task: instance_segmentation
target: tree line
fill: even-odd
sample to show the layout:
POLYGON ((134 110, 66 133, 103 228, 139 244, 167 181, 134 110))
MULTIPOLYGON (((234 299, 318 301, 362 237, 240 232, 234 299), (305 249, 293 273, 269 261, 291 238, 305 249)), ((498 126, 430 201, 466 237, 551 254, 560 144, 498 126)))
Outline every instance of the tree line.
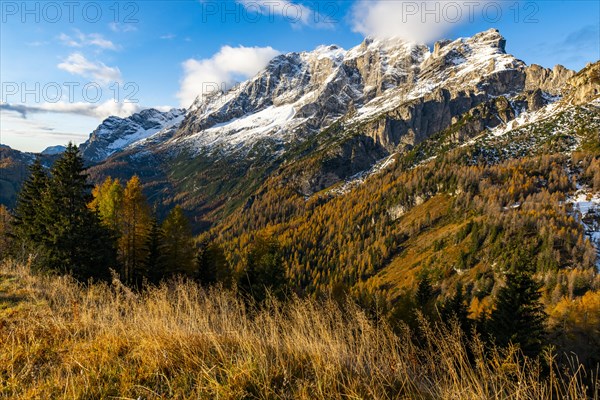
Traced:
POLYGON ((282 295, 287 284, 278 241, 268 237, 256 237, 248 251, 244 268, 232 269, 220 244, 208 239, 198 241, 194 238, 191 225, 182 208, 176 205, 163 221, 159 221, 157 214, 144 195, 139 177, 134 176, 123 184, 117 179, 108 178, 102 183, 94 187, 89 182, 81 155, 76 145, 70 144, 48 172, 38 159, 30 167, 30 174, 22 186, 14 213, 10 213, 4 208, 0 209, 3 253, 24 257, 36 256, 31 267, 41 272, 69 273, 81 281, 111 279, 111 270, 125 284, 137 289, 177 276, 184 276, 205 285, 220 284, 226 287, 237 286, 241 292, 262 300, 268 291, 282 295))
MULTIPOLYGON (((237 238, 245 243, 237 249, 231 249, 233 243, 208 233, 200 240, 194 238, 190 224, 181 207, 175 206, 162 222, 142 192, 141 180, 136 176, 124 183, 110 177, 95 187, 89 184, 82 159, 76 147, 70 144, 65 152, 48 172, 37 160, 31 165, 29 178, 24 183, 13 215, 0 208, 0 221, 11 221, 0 225, 1 236, 12 238, 10 246, 12 254, 34 254, 38 257, 33 267, 41 271, 68 272, 83 282, 90 279, 110 279, 112 269, 123 283, 137 289, 176 276, 186 276, 204 285, 221 284, 226 287, 236 286, 241 293, 260 301, 266 298, 269 291, 282 297, 290 290, 300 294, 318 295, 324 291, 310 292, 310 281, 302 287, 294 277, 294 269, 285 264, 299 257, 286 251, 287 236, 294 234, 291 229, 286 232, 270 231, 280 235, 277 241, 269 231, 244 233, 237 238)), ((434 281, 438 278, 422 275, 413 292, 408 291, 391 302, 387 298, 380 304, 373 303, 377 297, 373 291, 352 286, 342 280, 328 288, 329 295, 345 300, 348 294, 366 310, 375 310, 378 316, 384 315, 393 324, 406 323, 417 332, 419 328, 418 313, 430 321, 448 323, 457 320, 465 333, 474 328, 502 346, 518 344, 527 355, 537 355, 546 342, 546 315, 540 302, 540 285, 532 276, 541 269, 534 258, 519 257, 515 265, 506 265, 504 277, 497 288, 493 303, 479 315, 470 306, 475 290, 467 285, 450 285, 446 288, 434 281), (524 258, 530 258, 530 268, 519 262, 524 258)), ((347 213, 360 208, 366 215, 357 229, 347 231, 352 239, 362 243, 356 250, 358 254, 374 255, 369 250, 370 241, 361 239, 369 232, 382 237, 385 227, 394 225, 389 219, 373 222, 373 209, 379 209, 379 198, 361 202, 358 196, 347 196, 353 206, 342 208, 347 213)), ((323 217, 324 205, 313 199, 304 206, 312 209, 312 236, 302 226, 296 224, 296 232, 306 232, 312 242, 305 247, 294 246, 296 253, 310 250, 327 254, 327 249, 337 242, 334 237, 321 236, 319 232, 336 228, 339 223, 350 223, 354 218, 339 218, 337 223, 323 217)), ((480 238, 491 235, 485 225, 474 222, 466 225, 455 238, 460 244, 468 239, 477 250, 485 242, 480 238)), ((413 185, 425 192, 423 185, 437 183, 432 174, 419 175, 414 184, 408 180, 401 186, 405 191, 413 185)), ((358 258, 335 256, 336 264, 342 273, 356 267, 358 258)), ((387 238, 383 243, 389 247, 398 246, 410 232, 402 232, 387 238)), ((489 202, 484 202, 471 195, 470 207, 491 214, 489 202)), ((511 183, 517 173, 504 174, 503 168, 487 172, 498 183, 502 174, 511 183)), ((431 210, 417 230, 425 229, 440 218, 431 210)), ((319 263, 307 258, 304 262, 308 272, 322 274, 319 263)), ((495 187, 479 191, 478 196, 493 197, 485 191, 496 192, 495 187)), ((432 243, 437 250, 444 249, 448 243, 432 243)), ((506 200, 505 205, 523 198, 519 196, 506 200)), ((469 268, 469 253, 465 253, 465 268, 469 268)), ((561 175, 549 182, 562 182, 561 175)), ((526 168, 530 175, 535 168, 526 168)), ((388 183, 387 188, 399 187, 388 183)), ((382 207, 390 205, 382 201, 382 207)))
POLYGON ((499 348, 518 347, 522 354, 529 357, 536 357, 551 344, 549 332, 547 327, 548 317, 541 302, 541 284, 533 277, 531 268, 525 268, 520 271, 509 272, 504 275, 502 287, 498 290, 492 310, 475 318, 470 314, 467 304, 467 297, 463 286, 459 284, 452 295, 440 301, 439 292, 426 273, 421 276, 414 291, 402 295, 387 312, 385 303, 375 304, 372 297, 359 297, 358 301, 365 310, 372 312, 385 312, 393 328, 400 330, 406 325, 414 332, 416 341, 423 345, 426 341, 423 337, 423 321, 432 324, 442 324, 451 329, 455 326, 459 327, 469 342, 475 333, 486 342, 499 348))

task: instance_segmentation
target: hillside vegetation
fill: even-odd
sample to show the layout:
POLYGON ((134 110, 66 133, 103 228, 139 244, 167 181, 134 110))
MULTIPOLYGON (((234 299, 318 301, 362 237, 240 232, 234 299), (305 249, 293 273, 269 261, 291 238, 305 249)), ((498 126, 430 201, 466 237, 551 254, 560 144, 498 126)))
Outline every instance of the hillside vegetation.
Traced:
POLYGON ((285 305, 272 299, 259 308, 249 305, 233 292, 217 288, 205 290, 190 282, 177 279, 135 294, 115 279, 111 284, 103 283, 83 285, 66 276, 32 275, 29 266, 6 261, 0 267, 0 397, 15 399, 85 399, 98 398, 145 399, 173 398, 272 399, 346 398, 392 399, 408 398, 483 399, 599 398, 598 388, 588 388, 582 383, 594 381, 581 367, 571 376, 564 368, 559 371, 551 356, 535 361, 523 360, 514 348, 499 352, 493 348, 487 349, 476 339, 468 349, 459 330, 422 325, 423 347, 417 347, 407 329, 397 336, 383 323, 368 318, 354 305, 292 298, 285 305))
POLYGON ((230 157, 215 164, 183 152, 168 177, 184 183, 189 193, 170 189, 159 179, 160 194, 143 192, 148 169, 128 177, 137 163, 119 164, 122 172, 92 186, 93 176, 78 148, 70 143, 49 169, 40 158, 32 163, 12 210, 0 206, 0 259, 6 260, 2 285, 2 393, 8 397, 71 398, 503 398, 596 398, 600 358, 600 109, 596 101, 581 106, 558 103, 529 113, 508 98, 496 97, 464 112, 413 143, 381 153, 370 145, 361 125, 334 124, 274 163, 251 160, 260 153, 247 153, 247 162, 224 168, 230 157), (200 179, 207 164, 220 171, 200 179), (190 213, 190 197, 204 210, 190 213), (498 116, 503 123, 487 127, 498 116))

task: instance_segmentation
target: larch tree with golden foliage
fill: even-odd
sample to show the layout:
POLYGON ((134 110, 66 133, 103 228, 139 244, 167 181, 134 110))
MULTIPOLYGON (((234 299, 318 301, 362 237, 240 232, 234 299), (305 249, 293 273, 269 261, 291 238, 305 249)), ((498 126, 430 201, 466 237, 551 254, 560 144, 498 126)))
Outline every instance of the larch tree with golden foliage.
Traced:
POLYGON ((120 234, 123 217, 123 206, 124 190, 119 180, 108 177, 102 184, 95 187, 92 192, 94 198, 89 205, 90 208, 97 211, 104 225, 111 229, 118 235, 120 234))
POLYGON ((130 283, 134 281, 138 275, 146 276, 143 269, 147 256, 147 250, 145 244, 148 233, 151 223, 151 212, 144 195, 139 177, 133 176, 127 183, 123 194, 122 223, 118 246, 119 250, 119 256, 121 267, 121 279, 125 282, 130 283))

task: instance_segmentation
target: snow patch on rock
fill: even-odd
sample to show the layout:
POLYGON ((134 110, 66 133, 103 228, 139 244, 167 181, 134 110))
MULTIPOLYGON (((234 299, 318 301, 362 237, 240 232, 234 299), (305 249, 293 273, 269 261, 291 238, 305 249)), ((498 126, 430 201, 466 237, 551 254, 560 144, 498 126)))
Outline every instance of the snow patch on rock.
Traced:
POLYGON ((590 189, 582 188, 575 193, 572 197, 568 198, 567 202, 573 205, 573 211, 582 225, 586 235, 591 242, 596 248, 597 251, 596 266, 599 272, 600 270, 600 193, 591 191, 590 189))

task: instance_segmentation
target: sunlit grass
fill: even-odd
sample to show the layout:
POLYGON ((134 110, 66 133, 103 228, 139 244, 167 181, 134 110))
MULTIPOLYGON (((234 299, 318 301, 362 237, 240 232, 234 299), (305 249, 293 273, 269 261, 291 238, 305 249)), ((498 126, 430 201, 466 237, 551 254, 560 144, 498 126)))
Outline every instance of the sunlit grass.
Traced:
POLYGON ((483 344, 475 342, 471 359, 463 336, 460 332, 423 325, 427 345, 422 348, 415 347, 408 330, 399 335, 392 333, 386 325, 369 320, 357 307, 348 304, 343 310, 334 302, 292 298, 284 305, 273 300, 258 310, 249 307, 234 293, 217 288, 207 291, 190 282, 177 281, 137 294, 117 283, 82 286, 68 277, 32 276, 26 266, 6 262, 0 268, 0 396, 5 398, 76 399, 117 398, 147 399, 168 398, 186 399, 209 398, 311 399, 315 398, 364 399, 500 399, 587 398, 583 380, 590 379, 583 370, 559 380, 554 365, 551 373, 542 373, 540 365, 533 362, 519 363, 517 352, 499 353, 492 350, 484 354, 483 344))

